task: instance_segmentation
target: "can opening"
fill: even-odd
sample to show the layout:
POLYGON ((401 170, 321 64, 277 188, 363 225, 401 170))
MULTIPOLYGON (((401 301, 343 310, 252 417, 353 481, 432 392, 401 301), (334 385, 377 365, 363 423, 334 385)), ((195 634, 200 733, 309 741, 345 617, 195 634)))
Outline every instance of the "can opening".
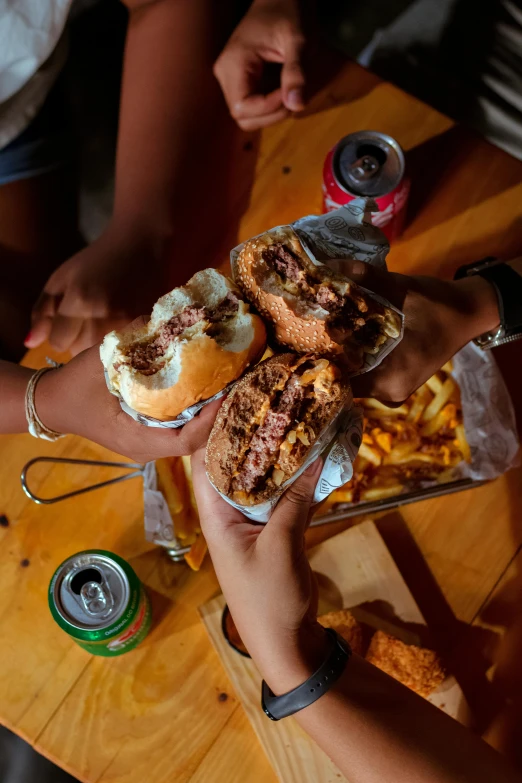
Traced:
POLYGON ((94 568, 87 568, 77 573, 71 580, 70 585, 71 589, 76 595, 80 595, 83 586, 90 582, 102 583, 102 577, 100 572, 94 568))
POLYGON ((387 155, 385 151, 377 145, 371 144, 362 144, 357 147, 356 156, 359 159, 363 158, 367 156, 372 157, 376 159, 380 167, 384 165, 387 159, 387 155))

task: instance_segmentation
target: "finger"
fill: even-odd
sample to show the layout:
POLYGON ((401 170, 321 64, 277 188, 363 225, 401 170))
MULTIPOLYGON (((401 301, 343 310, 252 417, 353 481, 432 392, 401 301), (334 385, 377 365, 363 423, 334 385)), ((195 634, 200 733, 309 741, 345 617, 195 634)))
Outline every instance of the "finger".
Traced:
POLYGON ((206 474, 205 457, 205 449, 202 448, 192 454, 191 460, 193 484, 197 502, 199 516, 203 532, 206 536, 214 537, 214 533, 218 536, 224 525, 228 526, 232 521, 234 524, 245 521, 243 515, 223 500, 211 484, 206 474))
POLYGON ((375 290, 375 286, 384 285, 388 273, 384 270, 382 270, 371 264, 361 261, 349 259, 344 259, 339 262, 343 272, 354 282, 371 290, 375 290))
POLYGON ((48 339, 52 325, 52 320, 56 311, 56 298, 44 291, 40 295, 33 308, 31 316, 32 325, 30 331, 24 341, 24 345, 28 348, 34 348, 46 341, 48 339))
POLYGON ((303 536, 307 526, 315 489, 322 467, 322 461, 319 457, 289 488, 284 494, 279 502, 266 527, 267 530, 289 533, 298 540, 303 536))
POLYGON ((236 103, 234 107, 233 116, 237 121, 258 118, 271 114, 284 108, 282 94, 282 90, 279 88, 266 95, 258 94, 251 94, 236 103))
POLYGON ((176 431, 178 436, 176 455, 190 455, 207 445, 206 444, 211 430, 220 407, 224 400, 224 397, 204 406, 198 415, 192 420, 176 431))
POLYGON ((386 358, 381 365, 376 369, 355 377, 350 380, 354 397, 364 398, 371 397, 377 399, 385 405, 391 408, 396 408, 405 402, 413 389, 410 391, 404 387, 403 378, 403 373, 396 370, 394 378, 394 369, 388 366, 386 358))
POLYGON ((124 326, 120 331, 124 334, 127 332, 131 332, 141 327, 146 326, 149 320, 149 316, 142 315, 137 317, 131 322, 124 326))
POLYGON ((214 74, 220 85, 231 114, 235 118, 241 103, 251 95, 257 92, 255 86, 261 77, 263 65, 262 60, 241 47, 226 49, 216 62, 214 66, 214 74))
POLYGON ((271 125, 286 119, 290 114, 289 110, 283 107, 276 112, 260 117, 252 118, 241 120, 237 120, 237 123, 242 130, 247 131, 254 131, 271 125))
POLYGON ((77 318, 69 317, 57 314, 53 320, 49 341, 53 348, 60 352, 66 352, 78 338, 84 322, 83 318, 77 318))
POLYGON ((338 261, 334 268, 347 276, 359 285, 364 287, 371 291, 380 295, 387 299, 398 308, 402 308, 404 301, 404 285, 409 279, 405 276, 390 272, 385 269, 374 266, 376 265, 350 259, 338 261))
POLYGON ((70 353, 74 356, 89 348, 100 341, 100 339, 103 335, 98 334, 98 325, 96 321, 92 319, 85 319, 82 324, 78 337, 72 343, 69 348, 70 353))
POLYGON ((304 42, 302 39, 291 36, 286 44, 284 53, 285 57, 283 64, 281 75, 281 82, 283 102, 286 107, 291 111, 302 111, 305 107, 304 93, 305 83, 305 77, 301 63, 301 54, 304 42))
POLYGON ((52 318, 43 317, 38 319, 31 328, 24 341, 24 346, 30 349, 38 346, 48 340, 52 326, 52 318))

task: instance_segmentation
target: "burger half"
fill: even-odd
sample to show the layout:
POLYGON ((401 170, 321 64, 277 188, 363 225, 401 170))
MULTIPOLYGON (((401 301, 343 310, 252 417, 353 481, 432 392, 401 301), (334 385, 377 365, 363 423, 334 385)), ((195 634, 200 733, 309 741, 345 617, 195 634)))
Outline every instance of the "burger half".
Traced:
POLYGON ((339 357, 351 372, 358 371, 364 366, 365 354, 376 354, 386 342, 401 335, 401 318, 397 312, 381 303, 346 277, 335 272, 326 265, 313 263, 293 229, 287 226, 273 230, 246 242, 240 253, 235 266, 236 281, 244 294, 271 325, 275 339, 279 343, 299 353, 313 353, 339 357))
POLYGON ((219 411, 208 441, 206 453, 206 466, 210 480, 219 491, 240 505, 249 506, 261 503, 278 494, 281 486, 302 466, 315 442, 338 413, 352 401, 350 386, 336 365, 328 359, 287 353, 275 356, 257 365, 234 386, 219 411))
POLYGON ((206 269, 195 274, 186 285, 175 289, 158 300, 147 325, 120 332, 114 331, 106 335, 100 350, 101 358, 107 372, 110 390, 121 397, 133 410, 160 420, 170 420, 195 403, 210 398, 241 376, 247 367, 261 358, 266 344, 266 332, 262 319, 250 312, 249 307, 231 281, 214 269, 206 269))

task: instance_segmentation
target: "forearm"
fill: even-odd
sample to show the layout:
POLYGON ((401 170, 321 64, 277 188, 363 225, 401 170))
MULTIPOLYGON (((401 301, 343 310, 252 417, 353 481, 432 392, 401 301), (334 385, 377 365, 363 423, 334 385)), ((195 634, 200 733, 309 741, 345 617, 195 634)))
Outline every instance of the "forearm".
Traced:
POLYGON ((212 132, 212 124, 219 99, 219 89, 212 74, 212 66, 217 34, 223 15, 216 12, 218 5, 211 0, 159 0, 143 3, 138 0, 128 0, 130 14, 125 51, 116 170, 116 186, 113 228, 140 237, 144 236, 158 242, 160 254, 177 229, 176 215, 187 196, 186 184, 198 163, 198 142, 206 139, 212 132))
MULTIPOLYGON (((470 780, 476 783, 513 783, 520 780, 500 755, 479 738, 431 704, 355 654, 349 661, 342 677, 334 687, 311 706, 295 714, 295 718, 302 727, 332 759, 352 783, 459 783, 470 780)), ((298 655, 288 659, 286 667, 279 660, 277 668, 263 659, 262 672, 273 691, 281 693, 291 689, 308 677, 315 666, 307 668, 304 655, 298 655)))
POLYGON ((35 371, 15 364, 0 360, 0 433, 4 434, 11 433, 18 433, 27 431, 27 424, 25 414, 25 394, 28 382, 35 371))
POLYGON ((469 312, 465 313, 468 318, 468 328, 467 339, 471 340, 498 327, 500 323, 497 295, 492 285, 480 276, 474 276, 458 280, 453 284, 458 290, 466 295, 470 303, 469 312))

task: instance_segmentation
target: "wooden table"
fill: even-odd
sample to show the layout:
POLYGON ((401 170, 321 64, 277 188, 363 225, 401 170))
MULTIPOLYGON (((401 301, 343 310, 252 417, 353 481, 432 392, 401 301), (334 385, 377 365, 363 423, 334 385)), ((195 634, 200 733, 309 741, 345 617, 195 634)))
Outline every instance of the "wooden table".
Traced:
MULTIPOLYGON (((38 454, 110 460, 114 455, 77 437, 50 444, 35 441, 27 435, 0 438, 0 511, 10 523, 0 527, 0 721, 81 780, 91 783, 210 783, 267 783, 276 780, 236 699, 195 610, 217 592, 218 586, 209 561, 197 575, 167 560, 163 552, 143 541, 141 481, 135 480, 51 506, 36 506, 21 492, 19 476, 24 463, 38 454), (48 611, 46 589, 53 570, 69 554, 90 547, 111 549, 129 560, 150 591, 156 624, 144 644, 133 653, 111 660, 91 657, 77 646, 54 624, 48 611)), ((407 272, 420 271, 449 276, 458 264, 491 254, 512 256, 522 249, 522 165, 461 128, 442 115, 351 63, 320 93, 307 115, 270 129, 244 148, 237 181, 238 206, 245 210, 239 228, 240 239, 321 209, 321 168, 327 150, 345 133, 367 127, 392 134, 409 153, 414 181, 411 223, 390 254, 390 267, 407 272), (250 194, 248 172, 256 168, 250 194)), ((517 705, 490 701, 486 674, 495 655, 500 660, 496 694, 510 688, 519 658, 519 627, 514 609, 521 601, 522 485, 519 468, 499 480, 476 490, 414 505, 379 519, 379 526, 420 607, 449 658, 484 728, 495 714, 507 724, 517 705), (507 627, 506 642, 498 642, 507 627)), ((108 477, 106 469, 47 467, 34 476, 41 493, 58 494, 76 483, 88 483, 108 477)), ((519 349, 516 344, 498 352, 509 383, 519 349)), ((346 522, 311 532, 315 541, 344 527, 346 522)), ((44 350, 27 357, 32 367, 43 363, 44 350)), ((511 384, 517 406, 521 393, 511 384)))

